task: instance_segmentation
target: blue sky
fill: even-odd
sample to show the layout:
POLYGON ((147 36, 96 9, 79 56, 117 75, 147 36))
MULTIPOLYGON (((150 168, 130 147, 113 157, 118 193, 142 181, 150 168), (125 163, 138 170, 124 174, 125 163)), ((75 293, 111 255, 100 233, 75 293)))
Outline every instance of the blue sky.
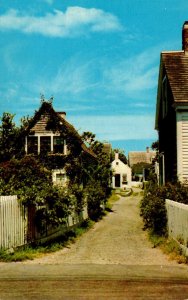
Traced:
POLYGON ((134 150, 143 150, 158 138, 154 129, 155 111, 160 51, 165 50, 181 50, 181 31, 184 21, 188 19, 188 0, 60 0, 35 0, 31 1, 17 0, 0 0, 0 116, 4 112, 16 113, 15 121, 26 115, 33 115, 35 110, 40 107, 40 95, 44 94, 46 99, 54 97, 53 106, 58 111, 66 111, 67 119, 80 131, 92 131, 100 141, 110 141, 114 148, 121 148, 127 153, 134 150))

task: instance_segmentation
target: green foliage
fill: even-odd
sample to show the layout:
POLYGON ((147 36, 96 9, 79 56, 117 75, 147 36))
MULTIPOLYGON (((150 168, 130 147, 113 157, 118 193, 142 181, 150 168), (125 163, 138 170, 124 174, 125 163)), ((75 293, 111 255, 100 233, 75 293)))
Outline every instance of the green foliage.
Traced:
POLYGON ((103 189, 98 181, 92 181, 94 182, 90 182, 90 183, 87 187, 86 191, 87 195, 88 213, 90 219, 95 221, 101 218, 103 212, 103 208, 106 201, 106 195, 103 189))
POLYGON ((1 118, 0 117, 1 122, 0 127, 0 161, 7 161, 13 158, 20 158, 24 156, 25 150, 24 151, 25 138, 24 133, 29 123, 30 119, 29 117, 25 117, 21 119, 21 123, 19 127, 17 127, 13 121, 15 115, 8 113, 4 112, 1 118))
POLYGON ((95 135, 89 132, 84 132, 82 138, 77 132, 72 125, 62 118, 53 110, 52 101, 46 101, 42 97, 41 108, 35 114, 33 118, 26 117, 22 118, 20 127, 17 127, 13 121, 14 115, 5 112, 1 118, 0 133, 0 195, 11 195, 16 194, 22 203, 27 206, 32 205, 36 208, 36 222, 40 230, 44 230, 45 226, 49 224, 57 225, 63 223, 73 207, 79 213, 83 209, 86 199, 88 199, 89 215, 96 218, 97 213, 101 213, 102 207, 110 193, 111 166, 109 157, 103 152, 103 144, 95 140, 95 135), (42 113, 48 113, 51 117, 48 121, 46 129, 55 132, 59 132, 60 136, 66 139, 66 143, 68 148, 68 155, 49 155, 45 153, 33 156, 26 156, 24 151, 25 137, 40 118, 42 113), (69 179, 69 184, 67 188, 62 189, 52 186, 51 170, 58 168, 65 168, 69 179), (84 145, 84 141, 88 145, 89 149, 84 145), (94 156, 88 154, 94 152, 94 156))
POLYGON ((116 194, 115 191, 116 190, 113 190, 105 205, 105 210, 108 211, 112 211, 112 207, 114 203, 120 199, 119 197, 120 196, 116 194))
POLYGON ((166 212, 165 203, 165 199, 169 199, 181 203, 188 204, 188 188, 180 183, 173 184, 168 182, 165 186, 159 187, 155 182, 150 181, 150 182, 146 188, 143 198, 140 205, 140 213, 143 218, 145 228, 150 230, 154 233, 161 234, 165 234, 166 232, 167 219, 166 212))
POLYGON ((99 219, 103 211, 103 208, 108 198, 111 193, 110 183, 111 177, 111 163, 109 158, 107 154, 103 150, 103 144, 95 139, 95 135, 89 132, 84 132, 82 136, 83 141, 88 143, 87 144, 97 157, 97 160, 94 160, 84 163, 82 159, 83 165, 83 175, 87 177, 87 181, 84 187, 85 188, 85 192, 87 196, 88 208, 89 217, 93 220, 99 219))
POLYGON ((8 162, 5 162, 0 165, 0 190, 2 195, 12 195, 16 194, 22 203, 27 206, 31 205, 36 207, 36 214, 35 218, 36 224, 39 230, 43 231, 46 225, 57 225, 65 223, 65 219, 70 212, 74 205, 76 201, 72 194, 63 189, 58 188, 53 186, 51 178, 51 172, 47 169, 35 158, 31 156, 27 156, 20 160, 13 159, 8 162))
POLYGON ((112 162, 115 158, 115 153, 118 152, 119 154, 119 159, 125 164, 127 164, 127 157, 125 155, 124 150, 118 149, 113 149, 112 154, 112 160, 111 158, 112 162))
POLYGON ((13 249, 13 252, 1 249, 0 250, 0 261, 7 262, 15 261, 14 262, 18 261, 31 260, 47 253, 52 253, 60 250, 67 246, 69 244, 73 242, 78 237, 83 234, 87 231, 93 226, 93 222, 89 220, 85 220, 79 227, 72 229, 69 231, 63 234, 55 240, 43 245, 35 245, 25 246, 17 249, 13 249))
POLYGON ((154 142, 153 142, 151 146, 152 150, 157 151, 159 150, 159 141, 158 140, 154 142))
POLYGON ((0 134, 0 161, 6 161, 10 159, 15 153, 15 146, 17 131, 15 124, 13 121, 14 115, 13 115, 9 113, 3 113, 3 116, 1 117, 0 134))
POLYGON ((141 163, 134 164, 132 167, 132 172, 134 175, 137 174, 143 174, 143 169, 147 169, 151 168, 151 165, 147 163, 143 162, 139 162, 141 163))

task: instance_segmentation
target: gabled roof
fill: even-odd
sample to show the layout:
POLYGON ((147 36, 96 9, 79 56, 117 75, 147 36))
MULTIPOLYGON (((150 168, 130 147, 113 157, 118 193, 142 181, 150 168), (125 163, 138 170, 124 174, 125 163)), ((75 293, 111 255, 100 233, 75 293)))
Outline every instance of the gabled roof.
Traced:
POLYGON ((43 101, 38 111, 36 111, 34 116, 29 124, 29 125, 26 131, 28 133, 37 130, 45 131, 43 130, 49 131, 53 131, 53 124, 51 129, 49 124, 49 129, 47 124, 51 122, 52 120, 52 124, 54 121, 58 123, 58 127, 56 128, 64 127, 67 131, 68 132, 73 135, 75 139, 79 144, 82 150, 86 153, 95 158, 97 158, 96 154, 85 145, 81 137, 74 127, 74 126, 69 123, 63 116, 62 118, 62 114, 57 112, 54 110, 51 102, 43 101), (40 129, 38 128, 37 123, 40 119, 40 129), (46 119, 41 117, 45 115, 46 113, 46 119))
POLYGON ((158 127, 159 115, 161 96, 162 82, 165 74, 167 77, 167 79, 172 92, 173 98, 173 104, 176 105, 183 106, 181 105, 188 106, 188 55, 186 55, 184 51, 165 51, 161 53, 161 55, 159 72, 158 87, 157 99, 156 116, 156 126, 155 124, 156 130, 158 127))
POLYGON ((129 152, 128 156, 129 166, 131 167, 136 164, 139 163, 144 163, 151 164, 153 159, 155 158, 156 154, 156 152, 154 151, 148 151, 150 152, 142 151, 132 151, 130 152, 129 152))
POLYGON ((184 51, 179 51, 175 52, 162 52, 161 56, 164 67, 166 71, 167 77, 171 88, 175 103, 180 103, 188 105, 188 56, 186 55, 185 55, 184 51))

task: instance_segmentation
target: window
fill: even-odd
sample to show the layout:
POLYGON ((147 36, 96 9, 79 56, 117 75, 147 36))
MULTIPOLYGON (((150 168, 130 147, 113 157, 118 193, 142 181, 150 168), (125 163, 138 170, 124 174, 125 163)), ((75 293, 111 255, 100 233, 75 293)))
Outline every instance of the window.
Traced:
POLYGON ((27 139, 27 153, 29 154, 33 154, 37 155, 38 153, 38 137, 36 136, 28 136, 27 139))
POLYGON ((167 95, 168 91, 167 90, 167 79, 166 75, 165 75, 162 82, 162 114, 163 118, 165 118, 167 114, 168 110, 168 106, 167 95))
POLYGON ((119 165, 119 162, 116 162, 116 165, 119 165))
POLYGON ((62 153, 63 155, 64 151, 64 139, 62 137, 58 136, 57 136, 53 138, 53 153, 62 153))
POLYGON ((51 151, 51 137, 49 136, 41 136, 40 139, 40 151, 41 155, 43 153, 47 153, 51 151))
POLYGON ((61 184, 65 183, 66 179, 66 174, 62 173, 57 173, 56 176, 56 182, 57 184, 61 184))
POLYGON ((127 184, 127 174, 123 174, 122 177, 122 182, 123 184, 127 184))

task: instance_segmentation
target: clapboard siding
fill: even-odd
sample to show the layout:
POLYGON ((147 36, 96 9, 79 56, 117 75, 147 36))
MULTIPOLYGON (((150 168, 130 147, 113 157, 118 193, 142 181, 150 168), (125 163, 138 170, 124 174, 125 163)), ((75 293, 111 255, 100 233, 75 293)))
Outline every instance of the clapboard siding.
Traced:
POLYGON ((181 182, 184 182, 188 180, 188 113, 184 112, 177 112, 177 142, 178 162, 178 177, 181 182))

